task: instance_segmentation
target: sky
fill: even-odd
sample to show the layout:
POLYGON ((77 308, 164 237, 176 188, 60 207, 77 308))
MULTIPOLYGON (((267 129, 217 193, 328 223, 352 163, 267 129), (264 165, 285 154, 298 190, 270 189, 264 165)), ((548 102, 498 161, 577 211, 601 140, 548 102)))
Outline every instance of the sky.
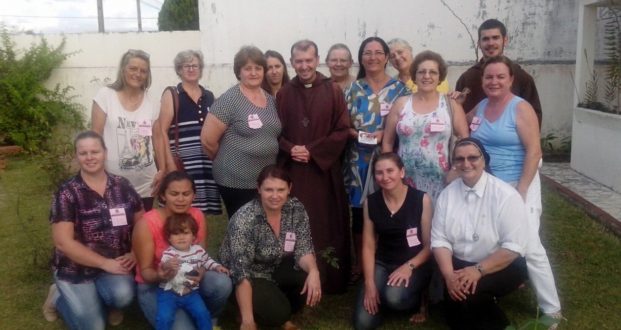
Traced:
MULTIPOLYGON (((59 33, 98 32, 97 12, 97 0, 0 0, 0 22, 11 32, 59 33)), ((137 0, 103 0, 104 26, 106 32, 131 31, 138 31, 137 8, 137 0)), ((157 31, 157 17, 164 0, 140 0, 143 31, 157 31)))

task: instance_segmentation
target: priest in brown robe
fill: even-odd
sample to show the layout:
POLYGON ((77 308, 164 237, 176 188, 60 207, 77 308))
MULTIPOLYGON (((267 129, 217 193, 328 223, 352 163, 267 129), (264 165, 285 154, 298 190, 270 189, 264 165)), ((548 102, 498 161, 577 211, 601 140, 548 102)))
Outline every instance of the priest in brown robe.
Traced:
POLYGON ((322 287, 326 293, 343 293, 346 289, 351 265, 349 216, 348 203, 341 168, 341 155, 348 137, 349 121, 346 103, 341 89, 328 78, 316 71, 319 61, 318 49, 315 43, 309 40, 300 40, 291 47, 291 63, 298 75, 278 91, 277 98, 278 113, 282 124, 282 133, 279 141, 280 149, 278 163, 289 171, 293 181, 291 194, 303 203, 309 216, 311 231, 321 277, 322 287))

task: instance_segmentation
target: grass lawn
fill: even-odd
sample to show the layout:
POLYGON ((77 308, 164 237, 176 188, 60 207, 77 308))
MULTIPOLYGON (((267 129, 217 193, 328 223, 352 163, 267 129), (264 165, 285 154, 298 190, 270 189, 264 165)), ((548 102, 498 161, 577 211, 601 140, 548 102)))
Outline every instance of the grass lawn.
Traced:
MULTIPOLYGON (((3 257, 0 266, 0 329, 64 329, 62 321, 48 323, 42 318, 41 307, 52 280, 48 264, 52 246, 48 219, 51 191, 45 174, 26 158, 11 158, 6 170, 0 174, 0 253, 3 257)), ((569 320, 562 324, 562 329, 618 329, 621 322, 621 291, 619 284, 621 269, 621 240, 608 232, 584 213, 550 190, 544 189, 544 214, 541 227, 541 235, 554 271, 565 317, 569 320)), ((327 296, 316 309, 307 309, 296 317, 297 322, 306 329, 349 329, 356 288, 351 287, 347 294, 339 296, 327 296)), ((536 305, 534 295, 530 289, 523 289, 500 301, 513 323, 520 324, 536 316, 536 305)), ((226 226, 226 217, 209 217, 210 241, 210 253, 215 254, 226 226)), ((135 303, 131 310, 127 312, 125 322, 116 329, 148 329, 147 324, 135 303)), ((237 329, 235 307, 232 303, 219 321, 223 329, 237 329)), ((432 308, 430 321, 417 329, 444 329, 441 312, 432 308)), ((390 316, 385 323, 385 329, 401 329, 407 327, 407 316, 390 316)))

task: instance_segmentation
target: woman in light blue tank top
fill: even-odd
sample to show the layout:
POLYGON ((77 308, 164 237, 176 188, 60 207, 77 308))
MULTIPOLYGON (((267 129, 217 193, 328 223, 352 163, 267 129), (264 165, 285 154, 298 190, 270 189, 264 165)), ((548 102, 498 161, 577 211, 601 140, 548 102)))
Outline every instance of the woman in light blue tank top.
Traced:
POLYGON ((515 187, 525 201, 529 226, 529 240, 525 255, 530 279, 536 293, 539 306, 544 313, 555 319, 561 319, 561 308, 554 279, 548 258, 539 236, 540 217, 542 212, 540 184, 538 169, 541 158, 540 134, 538 120, 533 108, 528 102, 510 92, 513 81, 513 64, 504 56, 490 58, 484 65, 482 84, 487 97, 478 104, 470 125, 471 136, 480 140, 490 155, 490 167, 494 175, 515 187))

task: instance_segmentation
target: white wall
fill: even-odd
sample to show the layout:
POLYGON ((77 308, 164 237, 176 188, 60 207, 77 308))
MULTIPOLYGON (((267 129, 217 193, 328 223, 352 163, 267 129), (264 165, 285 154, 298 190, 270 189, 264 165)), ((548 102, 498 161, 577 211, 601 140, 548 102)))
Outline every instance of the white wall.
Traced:
MULTIPOLYGON (((345 42, 356 56, 359 44, 367 37, 376 35, 388 40, 395 37, 408 39, 416 52, 426 49, 431 49, 443 55, 450 65, 448 80, 453 87, 459 75, 475 61, 474 47, 468 32, 476 39, 477 27, 484 19, 497 18, 507 24, 510 40, 506 54, 520 62, 524 68, 534 76, 542 100, 544 119, 543 133, 553 132, 561 136, 570 135, 574 68, 576 41, 577 0, 387 0, 383 2, 367 0, 260 0, 199 0, 201 32, 95 33, 66 35, 66 52, 79 51, 67 60, 54 74, 50 82, 74 86, 79 102, 89 109, 92 97, 99 87, 115 79, 118 62, 122 53, 130 48, 143 49, 151 54, 153 77, 152 94, 157 98, 164 87, 178 81, 171 62, 177 52, 188 48, 201 49, 205 55, 206 66, 202 83, 218 95, 236 83, 232 67, 233 56, 242 45, 253 44, 264 50, 273 49, 279 51, 288 59, 291 43, 303 38, 310 38, 318 44, 322 61, 329 46, 337 42, 345 42), (452 14, 449 7, 458 15, 459 19, 452 14)), ((20 47, 29 45, 37 38, 29 35, 19 35, 14 38, 20 47)), ((58 44, 62 38, 58 34, 46 36, 50 44, 58 44)), ((323 64, 319 70, 327 74, 327 69, 323 64)), ((295 73, 289 68, 290 76, 295 73)))
MULTIPOLYGON (((200 49, 200 32, 196 31, 180 32, 112 33, 106 33, 70 34, 64 35, 66 41, 64 52, 73 54, 54 72, 48 83, 51 87, 57 83, 66 86, 70 86, 74 88, 73 94, 77 96, 75 101, 81 104, 85 107, 87 119, 89 118, 92 98, 99 88, 116 80, 119 62, 123 53, 130 49, 141 49, 150 54, 152 73, 152 84, 149 90, 152 96, 158 100, 161 93, 166 86, 178 83, 178 78, 174 72, 173 61, 174 57, 179 51, 187 49, 200 49)), ((38 43, 40 37, 29 35, 17 35, 13 37, 18 49, 27 48, 34 43, 38 43)), ((56 46, 61 43, 63 35, 46 35, 45 38, 51 46, 56 46)))
MULTIPOLYGON (((242 45, 253 44, 264 50, 271 49, 279 51, 288 60, 291 43, 306 37, 317 43, 322 62, 330 45, 341 41, 349 46, 355 57, 360 43, 369 36, 380 36, 387 41, 395 37, 404 38, 412 44, 415 53, 428 48, 442 54, 451 66, 448 79, 452 87, 460 75, 475 61, 475 49, 469 33, 476 42, 478 25, 487 18, 497 18, 506 24, 510 40, 505 54, 522 63, 524 68, 534 76, 543 106, 544 134, 552 132, 563 137, 571 134, 573 84, 571 77, 574 70, 576 33, 577 6, 575 0, 498 0, 494 1, 476 0, 417 0, 401 1, 389 0, 381 2, 374 0, 316 0, 312 1, 294 0, 231 1, 226 0, 198 0, 201 14, 201 39, 207 63, 214 63, 208 67, 209 84, 217 95, 236 82, 232 70, 233 56, 242 45), (452 14, 449 8, 459 15, 459 19, 452 14)), ((319 70, 327 74, 327 69, 324 64, 319 70)))

